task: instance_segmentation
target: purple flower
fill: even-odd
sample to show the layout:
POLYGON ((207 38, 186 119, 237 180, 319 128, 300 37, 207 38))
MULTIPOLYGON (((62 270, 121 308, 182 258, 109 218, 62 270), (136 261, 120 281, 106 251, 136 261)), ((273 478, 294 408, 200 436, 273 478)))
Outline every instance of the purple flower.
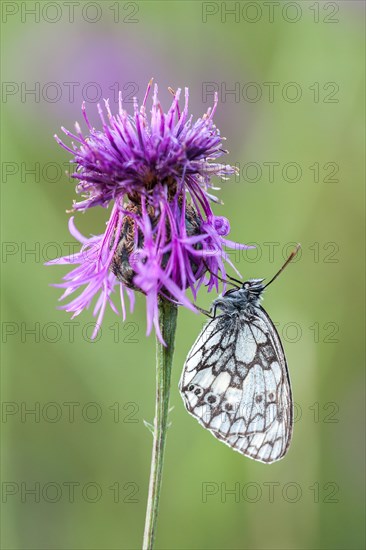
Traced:
POLYGON ((120 96, 118 115, 113 116, 105 100, 108 123, 98 105, 103 131, 97 130, 90 125, 83 104, 83 113, 89 134, 85 137, 77 123, 75 135, 64 129, 65 134, 75 140, 69 148, 56 136, 56 140, 73 155, 77 168, 72 177, 78 180, 76 190, 84 199, 74 203, 73 209, 83 211, 95 206, 107 207, 111 201, 113 206, 104 234, 87 238, 78 232, 71 217, 69 225, 70 232, 82 245, 80 253, 47 263, 77 265, 58 286, 65 289, 61 301, 79 291, 63 308, 76 316, 91 305, 93 298, 97 296, 93 314, 98 317, 94 336, 100 326, 107 304, 118 314, 118 310, 112 299, 119 288, 122 313, 125 319, 125 290, 133 309, 134 289, 146 294, 147 312, 147 334, 154 324, 158 337, 162 340, 158 323, 158 295, 197 311, 186 296, 186 290, 191 289, 195 300, 198 290, 204 281, 210 291, 214 286, 218 291, 218 276, 225 278, 225 262, 231 264, 225 248, 248 248, 225 239, 230 230, 229 220, 213 215, 210 202, 218 200, 211 194, 213 175, 224 179, 235 172, 234 167, 217 163, 216 159, 225 153, 219 131, 213 123, 213 116, 217 106, 217 96, 213 107, 194 123, 188 115, 188 89, 185 90, 185 104, 182 111, 179 107, 180 90, 176 91, 170 110, 165 115, 158 100, 158 90, 155 84, 150 118, 146 113, 146 103, 151 87, 150 81, 141 108, 134 100, 134 115, 130 116, 122 108, 122 100, 120 96))

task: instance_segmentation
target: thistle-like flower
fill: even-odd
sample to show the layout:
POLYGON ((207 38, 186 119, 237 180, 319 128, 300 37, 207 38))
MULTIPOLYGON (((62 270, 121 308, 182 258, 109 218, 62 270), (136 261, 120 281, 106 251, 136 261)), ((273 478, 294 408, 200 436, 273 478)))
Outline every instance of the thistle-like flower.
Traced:
POLYGON ((122 99, 120 95, 118 115, 112 115, 108 101, 105 101, 106 116, 98 105, 103 130, 97 130, 89 124, 84 105, 82 109, 88 132, 85 137, 78 123, 75 134, 61 128, 73 140, 70 148, 55 136, 58 143, 73 155, 77 168, 72 177, 78 180, 76 190, 84 199, 73 204, 73 211, 83 211, 96 206, 108 207, 112 202, 111 213, 103 234, 87 238, 78 233, 72 216, 69 223, 70 232, 82 245, 79 253, 52 261, 47 264, 70 264, 76 267, 65 276, 61 284, 55 285, 65 289, 60 301, 79 291, 67 304, 60 307, 76 316, 89 307, 95 296, 94 314, 97 318, 95 335, 101 324, 107 305, 119 314, 113 299, 119 287, 122 315, 125 320, 125 292, 133 309, 135 289, 145 294, 147 305, 147 334, 154 325, 158 338, 162 340, 158 320, 158 295, 195 310, 194 306, 186 295, 186 290, 191 289, 195 301, 200 286, 205 282, 210 292, 214 286, 218 291, 218 276, 225 278, 225 262, 231 263, 225 248, 248 248, 226 239, 230 229, 228 219, 214 215, 210 203, 219 201, 211 194, 213 175, 225 179, 236 171, 233 167, 215 162, 217 158, 227 152, 222 147, 222 136, 212 121, 218 101, 216 96, 213 107, 194 123, 188 113, 188 89, 185 89, 185 103, 182 111, 179 106, 180 90, 176 92, 170 109, 164 113, 158 100, 158 87, 154 87, 150 118, 146 112, 146 104, 152 84, 150 80, 141 108, 134 100, 134 113, 131 117, 122 107, 122 99))

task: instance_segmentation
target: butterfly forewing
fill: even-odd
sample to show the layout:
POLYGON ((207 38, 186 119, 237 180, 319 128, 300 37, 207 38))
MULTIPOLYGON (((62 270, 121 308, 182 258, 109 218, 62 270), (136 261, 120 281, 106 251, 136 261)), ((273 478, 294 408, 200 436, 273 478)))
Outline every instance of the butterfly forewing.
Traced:
POLYGON ((244 310, 237 315, 219 315, 206 324, 189 353, 185 364, 179 386, 187 410, 206 428, 217 438, 244 455, 259 461, 270 463, 282 458, 287 451, 291 437, 293 419, 291 389, 285 356, 277 331, 264 309, 259 306, 250 311, 244 310))

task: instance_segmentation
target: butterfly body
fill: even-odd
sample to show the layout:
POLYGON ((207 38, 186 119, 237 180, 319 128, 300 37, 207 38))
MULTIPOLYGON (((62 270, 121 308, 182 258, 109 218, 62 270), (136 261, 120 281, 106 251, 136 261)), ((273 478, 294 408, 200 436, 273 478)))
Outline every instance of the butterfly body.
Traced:
POLYGON ((239 287, 230 290, 215 300, 212 305, 213 318, 207 323, 187 356, 179 386, 187 411, 217 438, 242 454, 256 460, 267 463, 277 461, 286 454, 291 438, 293 423, 293 409, 290 383, 285 355, 277 331, 268 315, 260 304, 264 288, 263 279, 251 279, 239 287))

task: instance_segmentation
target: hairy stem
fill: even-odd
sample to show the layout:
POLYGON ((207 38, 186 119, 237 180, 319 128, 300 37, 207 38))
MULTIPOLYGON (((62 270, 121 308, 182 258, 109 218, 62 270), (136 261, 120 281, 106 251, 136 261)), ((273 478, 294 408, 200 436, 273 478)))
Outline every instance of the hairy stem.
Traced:
POLYGON ((177 317, 177 306, 163 298, 159 298, 159 322, 161 333, 166 344, 166 347, 161 344, 157 338, 156 344, 156 399, 154 425, 153 442, 150 477, 143 545, 143 550, 149 550, 153 549, 156 530, 162 479, 164 452, 168 425, 169 400, 171 377, 171 372, 174 349, 174 345, 177 317))

